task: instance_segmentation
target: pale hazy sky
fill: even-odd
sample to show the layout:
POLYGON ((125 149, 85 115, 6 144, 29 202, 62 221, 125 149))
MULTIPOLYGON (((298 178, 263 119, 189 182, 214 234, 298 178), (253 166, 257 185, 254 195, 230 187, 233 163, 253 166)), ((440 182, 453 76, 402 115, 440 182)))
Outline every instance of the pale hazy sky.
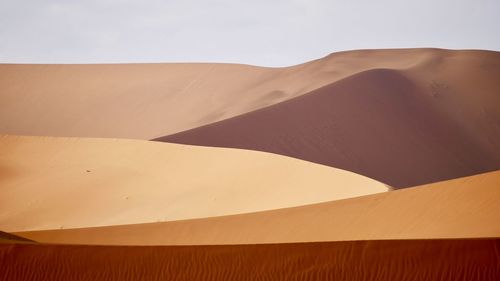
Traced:
POLYGON ((434 47, 460 49, 481 49, 500 50, 500 0, 260 0, 239 1, 235 0, 150 0, 135 1, 129 0, 0 0, 0 62, 35 63, 169 62, 229 62, 271 66, 292 65, 321 57, 332 52, 353 49, 411 47, 434 47))

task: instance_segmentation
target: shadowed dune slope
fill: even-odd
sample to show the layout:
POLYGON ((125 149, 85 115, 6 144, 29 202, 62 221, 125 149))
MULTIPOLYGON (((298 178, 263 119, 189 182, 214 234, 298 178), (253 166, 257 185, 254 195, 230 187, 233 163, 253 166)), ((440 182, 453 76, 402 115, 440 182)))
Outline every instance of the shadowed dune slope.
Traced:
POLYGON ((34 242, 34 241, 18 236, 8 233, 0 231, 0 243, 11 243, 15 242, 19 243, 34 242))
POLYGON ((229 119, 180 133, 156 139, 160 141, 209 146, 241 148, 272 152, 355 172, 386 183, 397 188, 407 187, 476 174, 500 169, 500 83, 493 106, 486 102, 487 98, 477 91, 474 102, 466 95, 463 99, 460 94, 439 96, 429 95, 404 72, 385 69, 378 69, 360 73, 291 100, 229 119), (462 111, 462 116, 455 116, 448 113, 449 106, 454 106, 454 110, 462 111), (476 125, 475 129, 467 129, 471 119, 476 125), (482 109, 477 111, 478 102, 482 109))
POLYGON ((317 243, 253 245, 185 246, 160 246, 154 247, 47 245, 0 245, 0 280, 82 280, 205 280, 385 280, 440 280, 496 281, 500 279, 500 243, 498 239, 487 239, 481 240, 465 239, 463 240, 423 240, 361 241, 317 243))
POLYGON ((99 226, 163 221, 236 214, 303 205, 387 191, 387 185, 353 173, 279 155, 246 150, 209 148, 135 140, 2 136, 0 142, 0 229, 11 232, 15 231, 99 226))
POLYGON ((348 240, 410 239, 460 238, 500 237, 500 205, 497 201, 500 197, 500 171, 412 188, 319 204, 262 212, 230 216, 171 222, 93 228, 14 233, 18 235, 41 242, 54 243, 89 244, 142 245, 242 244, 302 242, 348 240))
MULTIPOLYGON (((498 53, 482 51, 454 51, 431 49, 397 49, 393 50, 364 50, 335 53, 324 58, 296 66, 281 68, 266 68, 242 65, 208 63, 204 64, 134 64, 80 65, 24 65, 0 64, 0 134, 128 138, 151 139, 197 127, 261 108, 295 97, 362 71, 376 68, 413 69, 416 77, 437 91, 446 90, 446 85, 459 85, 457 80, 474 81, 474 89, 482 94, 491 93, 489 76, 498 77, 498 53), (470 77, 482 69, 486 74, 470 77)), ((464 89, 470 84, 465 84, 456 88, 464 89)))

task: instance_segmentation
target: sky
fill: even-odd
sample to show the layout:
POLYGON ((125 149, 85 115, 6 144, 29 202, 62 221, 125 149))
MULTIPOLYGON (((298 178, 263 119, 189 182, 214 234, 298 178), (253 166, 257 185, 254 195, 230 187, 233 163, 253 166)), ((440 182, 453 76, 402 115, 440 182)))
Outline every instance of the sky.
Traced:
POLYGON ((52 0, 0 0, 0 63, 115 63, 138 62, 219 62, 240 63, 265 66, 288 66, 319 58, 333 52, 356 49, 431 47, 458 49, 486 49, 500 51, 500 0, 279 0, 140 0, 52 0))

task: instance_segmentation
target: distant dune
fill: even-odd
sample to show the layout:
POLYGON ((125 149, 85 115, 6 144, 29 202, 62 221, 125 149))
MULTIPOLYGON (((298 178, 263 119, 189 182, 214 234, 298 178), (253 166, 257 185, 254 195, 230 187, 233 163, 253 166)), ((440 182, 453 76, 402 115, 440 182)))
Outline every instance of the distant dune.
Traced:
POLYGON ((210 148, 134 140, 2 136, 0 140, 0 184, 0 230, 7 231, 85 227, 163 221, 244 213, 309 204, 387 191, 386 185, 353 173, 274 154, 242 150, 210 148))
POLYGON ((159 141, 209 146, 242 148, 277 153, 355 172, 399 188, 407 187, 461 177, 500 169, 500 82, 500 53, 472 52, 441 52, 421 51, 429 56, 416 61, 416 65, 404 70, 376 69, 361 72, 296 98, 239 116, 183 132, 155 139, 159 141))
POLYGON ((140 280, 204 280, 351 280, 370 280, 385 281, 389 280, 496 281, 500 279, 499 254, 500 243, 498 239, 464 239, 460 240, 406 240, 384 241, 360 241, 292 244, 249 245, 131 247, 127 246, 26 245, 0 245, 0 280, 34 281, 41 280, 105 280, 109 281, 140 280))
POLYGON ((335 53, 327 57, 296 66, 281 68, 266 68, 242 65, 224 64, 120 64, 98 65, 24 65, 0 64, 0 134, 59 136, 101 137, 150 139, 190 129, 255 110, 298 96, 362 71, 382 68, 403 70, 416 69, 415 77, 421 77, 423 85, 430 91, 443 92, 451 83, 465 89, 469 86, 480 95, 491 94, 491 84, 496 87, 494 94, 498 93, 499 60, 498 53, 481 51, 454 51, 431 49, 402 49, 398 50, 365 50, 335 53))
POLYGON ((330 202, 299 207, 239 215, 171 222, 91 228, 14 233, 17 235, 42 242, 53 243, 127 245, 166 245, 278 243, 351 240, 408 239, 465 238, 477 238, 500 237, 500 205, 497 200, 500 196, 500 171, 480 175, 401 190, 330 202))

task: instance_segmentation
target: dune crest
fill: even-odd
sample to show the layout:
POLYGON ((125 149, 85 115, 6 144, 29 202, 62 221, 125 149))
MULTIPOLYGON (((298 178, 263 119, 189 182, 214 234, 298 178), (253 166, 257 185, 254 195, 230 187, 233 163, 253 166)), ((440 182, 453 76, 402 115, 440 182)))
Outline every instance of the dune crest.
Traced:
MULTIPOLYGON (((471 73, 479 69, 487 69, 492 77, 498 77, 498 54, 494 52, 478 51, 456 51, 432 49, 396 49, 392 50, 363 50, 335 53, 324 58, 299 65, 281 68, 267 68, 243 65, 209 63, 193 64, 113 64, 91 65, 26 65, 0 64, 0 134, 124 138, 151 139, 194 128, 232 117, 296 97, 359 72, 377 68, 418 70, 414 76, 430 87, 434 77, 436 89, 448 81, 456 82, 457 72, 471 73), (442 65, 435 62, 442 62, 447 72, 452 68, 455 72, 442 79, 442 65)), ((488 77, 474 77, 482 92, 489 92, 488 77)))
POLYGON ((500 196, 500 171, 489 173, 406 189, 305 206, 230 216, 159 223, 76 229, 27 232, 14 234, 41 242, 54 243, 125 245, 156 245, 237 244, 281 243, 349 240, 479 238, 500 237, 500 206, 497 201, 500 196))
POLYGON ((387 186, 371 179, 345 171, 273 154, 245 150, 210 148, 135 140, 35 137, 2 136, 0 140, 0 181, 2 188, 0 192, 0 229, 10 232, 14 231, 86 227, 175 220, 243 213, 302 205, 352 197, 387 191, 387 186))
POLYGON ((436 51, 420 63, 403 70, 381 68, 363 71, 303 95, 268 107, 194 129, 155 139, 159 141, 208 146, 242 148, 276 153, 351 171, 386 183, 396 188, 408 187, 482 173, 500 169, 500 94, 500 85, 497 81, 500 76, 500 53, 487 54, 491 61, 485 62, 486 53, 443 53, 436 51), (484 70, 485 65, 489 65, 488 70, 484 70), (464 72, 456 68, 469 70, 464 72))

